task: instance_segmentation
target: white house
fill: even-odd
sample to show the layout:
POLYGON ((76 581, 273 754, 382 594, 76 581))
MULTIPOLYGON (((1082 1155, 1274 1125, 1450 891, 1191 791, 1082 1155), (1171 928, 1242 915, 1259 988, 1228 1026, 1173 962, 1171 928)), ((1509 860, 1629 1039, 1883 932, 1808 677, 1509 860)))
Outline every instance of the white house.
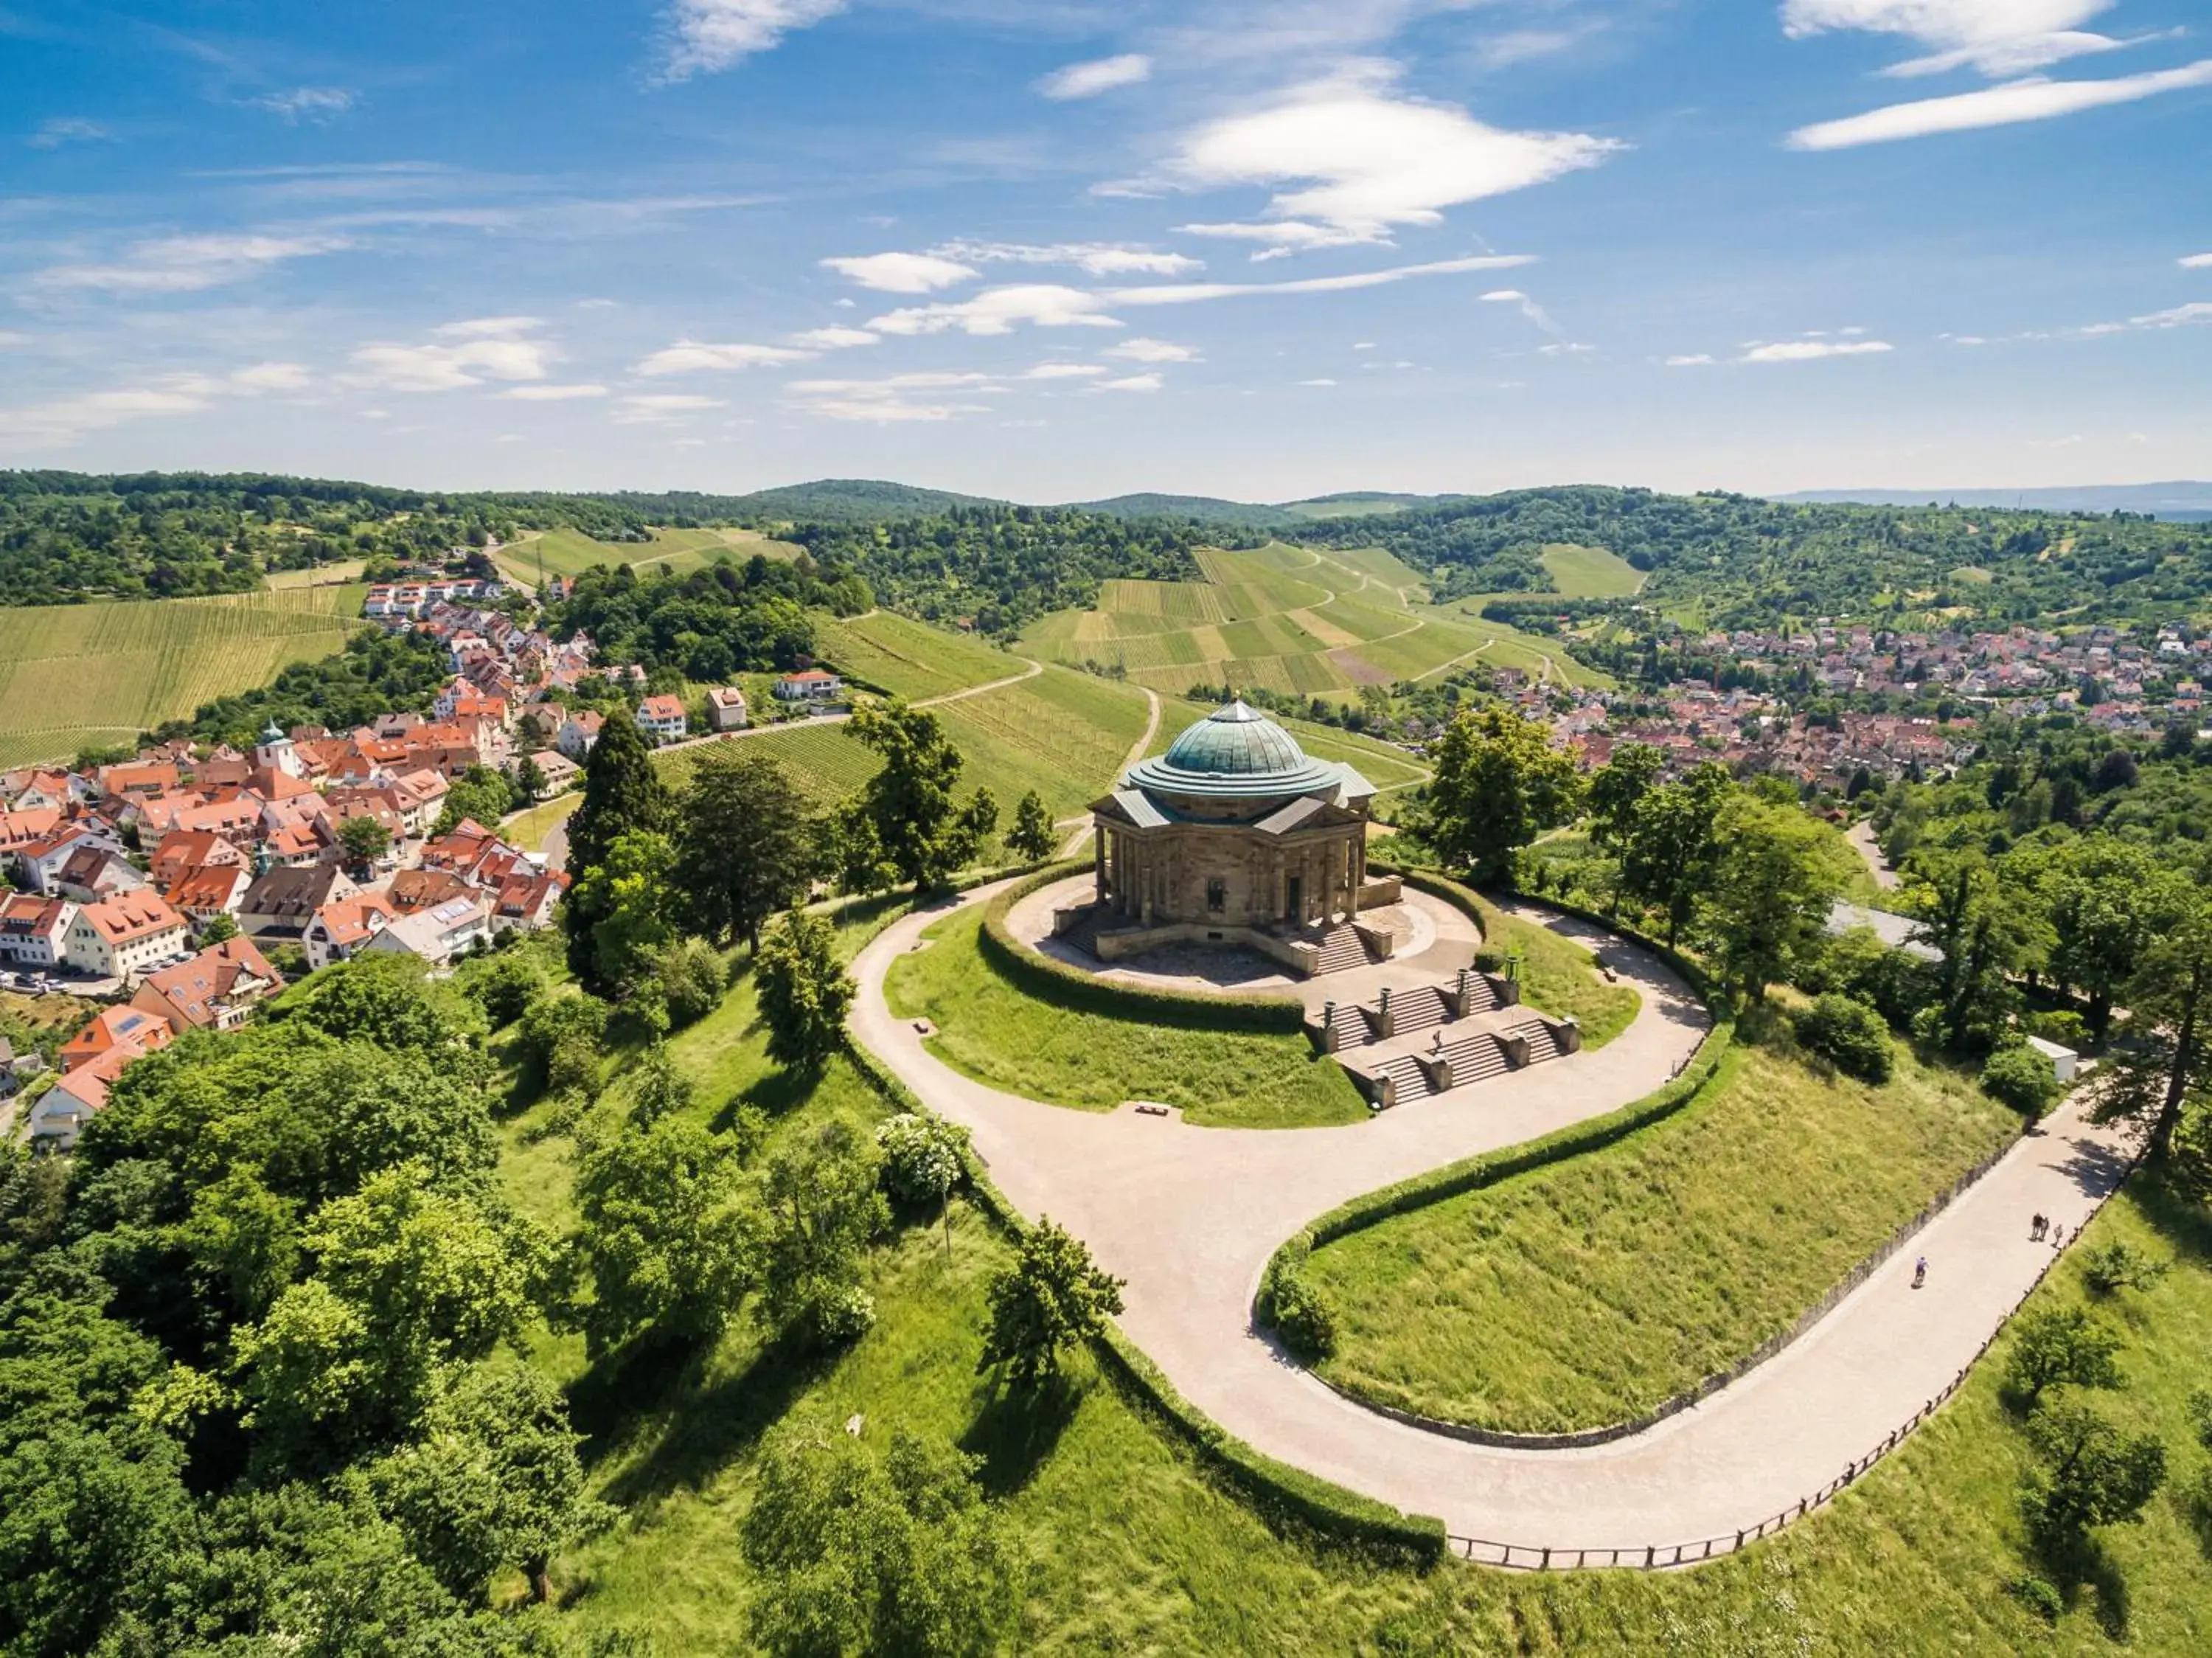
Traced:
POLYGON ((365 892, 353 897, 331 899, 316 911, 302 934, 303 948, 311 969, 317 971, 338 960, 349 960, 399 914, 382 893, 365 892))
POLYGON ((425 910, 403 915, 379 930, 361 948, 369 950, 408 951, 436 966, 448 963, 490 935, 490 905, 483 898, 455 898, 425 910))
POLYGON ((187 925, 184 917, 160 897, 148 891, 115 896, 79 908, 64 936, 64 960, 79 971, 95 977, 115 978, 131 986, 156 966, 187 953, 187 925))
POLYGON ((583 762, 596 742, 605 717, 595 710, 583 710, 570 715, 562 726, 555 741, 558 751, 580 765, 583 762))
POLYGON ((774 688, 774 695, 781 700, 794 702, 822 702, 836 698, 843 689, 841 676, 819 668, 810 668, 781 676, 774 688))
POLYGON ((67 933, 78 908, 69 900, 24 893, 11 893, 0 897, 0 958, 25 966, 52 966, 63 961, 67 933))
POLYGON ((687 735, 687 719, 681 698, 672 695, 647 696, 641 700, 635 714, 635 723, 641 731, 659 742, 680 741, 687 735))

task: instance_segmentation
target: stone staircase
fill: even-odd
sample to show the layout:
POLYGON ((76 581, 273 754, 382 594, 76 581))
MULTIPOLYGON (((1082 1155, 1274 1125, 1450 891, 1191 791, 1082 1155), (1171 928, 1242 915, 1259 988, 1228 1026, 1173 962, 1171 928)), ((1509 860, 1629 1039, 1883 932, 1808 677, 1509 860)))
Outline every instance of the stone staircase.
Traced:
POLYGON ((1347 922, 1330 927, 1318 939, 1319 950, 1313 966, 1314 975, 1318 976, 1371 965, 1375 958, 1356 927, 1347 922))
POLYGON ((1351 1003, 1330 1003, 1327 1010, 1327 1029, 1334 1034, 1337 1051, 1369 1045, 1376 1039, 1366 1009, 1351 1003))
POLYGON ((1323 1052, 1333 1053, 1376 1111, 1438 1097, 1528 1065, 1558 1058, 1579 1048, 1579 1031, 1572 1021, 1557 1021, 1528 1009, 1510 1022, 1485 1020, 1485 1028, 1469 1030, 1462 1021, 1517 1006, 1518 984, 1470 971, 1450 981, 1391 987, 1372 1003, 1356 1005, 1330 1003, 1306 1021, 1307 1034, 1323 1052), (1397 1050, 1369 1058, 1364 1051, 1382 1042, 1397 1050))
MULTIPOLYGON (((1409 1054, 1394 1057, 1377 1066, 1373 1075, 1376 1079, 1388 1078, 1391 1085, 1387 1096, 1393 1106, 1401 1106, 1435 1097, 1428 1073, 1417 1057, 1409 1054)), ((1370 1095, 1370 1103, 1382 1095, 1379 1088, 1376 1094, 1370 1095)))
POLYGON ((1447 1044, 1442 1053, 1449 1066, 1453 1086, 1457 1088, 1498 1076, 1513 1068, 1504 1051, 1494 1036, 1486 1033, 1447 1044))
POLYGON ((1528 1064, 1534 1064, 1559 1058, 1562 1051, 1553 1027, 1542 1020, 1532 1020, 1513 1026, 1513 1033, 1523 1038, 1528 1045, 1528 1064))

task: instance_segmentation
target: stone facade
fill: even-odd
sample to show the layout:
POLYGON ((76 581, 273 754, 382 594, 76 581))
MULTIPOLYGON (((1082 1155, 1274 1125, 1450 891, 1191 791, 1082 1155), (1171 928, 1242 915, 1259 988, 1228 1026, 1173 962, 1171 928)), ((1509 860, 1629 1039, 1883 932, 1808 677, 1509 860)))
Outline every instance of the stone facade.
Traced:
POLYGON ((1310 759, 1286 731, 1238 700, 1187 729, 1164 755, 1131 767, 1119 789, 1094 804, 1095 903, 1085 919, 1095 922, 1096 948, 1105 960, 1124 957, 1162 943, 1184 939, 1250 945, 1303 972, 1327 971, 1324 941, 1329 929, 1356 920, 1362 908, 1396 901, 1395 883, 1367 880, 1364 840, 1373 789, 1350 767, 1310 759))

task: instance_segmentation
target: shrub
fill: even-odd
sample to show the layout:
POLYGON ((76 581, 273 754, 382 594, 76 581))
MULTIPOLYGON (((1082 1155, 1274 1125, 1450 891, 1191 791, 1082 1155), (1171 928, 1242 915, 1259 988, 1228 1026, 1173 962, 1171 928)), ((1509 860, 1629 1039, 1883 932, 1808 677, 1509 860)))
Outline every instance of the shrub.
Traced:
POLYGON ((2087 1021, 2083 1015, 2070 1009, 2053 1009, 2026 1015, 2021 1021, 2022 1027, 2027 1033, 2077 1050, 2086 1047, 2089 1041, 2087 1021))
POLYGON ((2113 1389, 2122 1382, 2115 1358, 2124 1344, 2118 1334, 2077 1308, 2035 1310, 2021 1315, 2014 1325, 2014 1343, 2006 1365, 2005 1387, 2016 1399, 2033 1407, 2046 1390, 2069 1386, 2113 1389))
POLYGON ((2148 1289, 2168 1271, 2170 1263, 2156 1260, 2123 1240, 2115 1240, 2087 1251, 2081 1259, 2082 1275, 2091 1291, 2101 1295, 2111 1295, 2124 1289, 2148 1289))
POLYGON ((501 1029, 520 1019, 547 988, 546 974, 527 954, 512 952, 469 964, 461 973, 464 990, 483 1009, 492 1028, 501 1029))
POLYGON ((1487 973, 1501 973, 1505 970, 1510 960, 1509 953, 1501 947, 1485 945, 1476 951, 1474 959, 1474 966, 1477 971, 1487 973))
POLYGON ((882 1179, 888 1192, 899 1202, 916 1205, 933 1204, 944 1198, 959 1180, 967 1137, 965 1131, 939 1118, 908 1112, 892 1116, 878 1129, 878 1141, 883 1154, 882 1179))
POLYGON ((2022 1575, 2006 1584, 2007 1591, 2031 1612, 2040 1617, 2046 1622, 2055 1624, 2063 1612, 2063 1601, 2059 1591, 2045 1579, 2031 1573, 2022 1575))
POLYGON ((522 1017, 519 1030, 521 1057, 542 1092, 556 1094, 572 1092, 595 1098, 599 1089, 599 1054, 610 1013, 607 1003, 587 995, 552 994, 541 997, 522 1017))
POLYGON ((1980 1077, 1981 1087, 1993 1097, 2026 1116, 2039 1116, 2056 1097, 2060 1088, 2051 1061, 2022 1043, 2001 1048, 1986 1061, 1980 1077))
POLYGON ((2192 1430, 2199 1443, 2209 1450, 2212 1450, 2212 1389, 2200 1387, 2192 1390, 2186 1402, 2185 1409, 2192 1430))
POLYGON ((1873 1007, 1852 997, 1832 991, 1819 996, 1809 1008, 1795 1016, 1793 1024, 1797 1040, 1808 1050, 1828 1058, 1842 1071, 1872 1083, 1888 1081, 1894 1064, 1892 1040, 1885 1021, 1873 1007))
POLYGON ((702 1019, 719 1004, 726 987, 726 976, 720 956, 702 939, 686 938, 672 941, 653 952, 647 969, 667 1010, 671 1028, 681 1028, 702 1019))
POLYGON ((1289 1349, 1309 1364, 1334 1356, 1338 1344, 1338 1320, 1334 1304, 1326 1291, 1307 1281, 1302 1273, 1291 1270, 1279 1275, 1273 1289, 1273 1327, 1289 1349))

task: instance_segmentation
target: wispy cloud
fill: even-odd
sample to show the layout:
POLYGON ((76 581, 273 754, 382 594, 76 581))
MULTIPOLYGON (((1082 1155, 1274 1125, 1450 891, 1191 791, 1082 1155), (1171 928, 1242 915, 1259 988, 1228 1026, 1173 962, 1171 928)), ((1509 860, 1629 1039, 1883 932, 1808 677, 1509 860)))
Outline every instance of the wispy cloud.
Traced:
POLYGON ((1043 245, 957 240, 931 249, 927 256, 970 265, 1005 262, 1042 265, 1071 265, 1094 277, 1148 275, 1166 276, 1185 275, 1204 268, 1203 261, 1191 256, 1122 243, 1076 242, 1043 245))
POLYGON ((516 386, 494 394, 501 399, 526 402, 561 402, 605 398, 609 395, 609 387, 595 383, 570 383, 567 384, 541 384, 516 386))
POLYGON ((811 359, 818 354, 815 350, 750 343, 721 344, 683 340, 647 356, 634 366, 632 372, 650 378, 704 371, 726 371, 786 365, 811 359))
POLYGON ((1070 64, 1043 77, 1036 83, 1036 90, 1048 98, 1062 101, 1082 99, 1149 79, 1152 67, 1152 58, 1144 54, 1130 53, 1070 64))
POLYGON ((1058 284, 1017 284, 988 289, 968 300, 904 308, 871 320, 867 326, 884 334, 914 335, 956 331, 973 335, 1004 335, 1021 326, 1115 327, 1123 326, 1114 310, 1197 303, 1233 297, 1304 295, 1356 290, 1425 277, 1512 267, 1531 263, 1531 255, 1497 255, 1437 261, 1335 276, 1272 283, 1186 283, 1085 290, 1058 284))
POLYGON ((621 397, 612 417, 616 424, 630 425, 672 424, 708 409, 726 406, 726 399, 690 393, 639 393, 621 397))
POLYGON ((872 424, 935 423, 989 411, 991 405, 965 399, 999 388, 1000 381, 981 372, 914 372, 872 380, 830 379, 794 381, 786 388, 792 402, 803 411, 834 420, 872 424))
POLYGON ((1796 39, 1842 29, 1901 35, 1932 49, 1928 54, 1896 64, 1882 72, 1893 76, 1926 76, 1968 66, 1990 76, 2016 75, 2073 57, 2113 49, 2130 43, 2080 29, 2078 26, 2110 9, 2116 0, 1786 0, 1781 10, 1785 34, 1796 39))
POLYGON ((848 0, 678 0, 664 17, 665 37, 661 74, 669 81, 681 81, 696 73, 724 70, 749 56, 774 48, 788 33, 809 27, 844 9, 848 0))
POLYGON ((313 381, 307 368, 295 363, 268 362, 247 365, 225 375, 185 374, 162 376, 146 384, 108 388, 15 408, 0 408, 0 437, 31 448, 64 447, 94 431, 146 418, 201 412, 225 399, 307 390, 313 381))
POLYGON ((879 343, 881 337, 867 330, 847 326, 830 326, 804 331, 791 337, 795 344, 815 350, 848 349, 871 345, 879 343))
POLYGON ((1664 365, 1672 368, 1701 367, 1713 365, 1717 360, 1712 355, 1705 353, 1672 355, 1664 359, 1664 365))
POLYGON ((1886 354, 1893 350, 1891 344, 1879 340, 1808 338, 1788 341, 1755 344, 1748 347, 1736 361, 1742 363, 1759 364, 1789 363, 1840 357, 1886 354))
POLYGON ((155 294, 196 291, 243 280, 289 260, 337 252, 354 246, 349 238, 337 235, 214 234, 164 238, 136 243, 118 264, 58 265, 39 272, 33 279, 37 287, 56 290, 85 289, 119 293, 155 294))
POLYGON ((52 118, 45 121, 26 141, 33 149, 53 149, 72 143, 111 141, 115 136, 111 129, 101 124, 83 118, 52 118))
POLYGON ((1147 393, 1159 392, 1164 385, 1164 378, 1159 372, 1146 372, 1096 382, 1094 389, 1103 392, 1147 393))
POLYGON ((1596 164, 1624 147, 1615 141, 1582 134, 1506 131, 1480 122, 1461 108, 1392 94, 1390 65, 1363 64, 1296 89, 1265 107, 1212 121, 1187 136, 1171 165, 1174 175, 1192 186, 1297 184, 1272 196, 1261 221, 1184 226, 1194 234, 1236 236, 1264 243, 1261 258, 1310 248, 1382 241, 1398 227, 1438 225, 1446 208, 1528 187, 1596 164))
POLYGON ((2185 268, 2212 268, 2212 252, 2182 257, 2178 262, 2185 268))
POLYGON ((1093 378, 1107 375, 1111 371, 1101 365, 1064 362, 1049 362, 1036 364, 1020 377, 1030 381, 1048 381, 1093 378))
POLYGON ((2212 85, 2212 58, 2174 69, 2106 80, 2056 81, 2034 76, 1970 93, 1888 106, 1856 116, 1807 125, 1788 135, 1788 146, 1802 150, 1828 150, 1927 136, 2051 119, 2106 106, 2130 102, 2169 91, 2212 85))
POLYGON ((379 343, 363 346, 351 352, 345 385, 401 392, 437 392, 476 387, 489 381, 535 381, 545 380, 560 354, 554 343, 539 336, 542 320, 524 315, 471 319, 434 329, 429 341, 416 344, 379 343))
POLYGON ((319 123, 331 121, 352 110, 357 102, 357 94, 348 88, 338 87, 301 87, 246 99, 247 105, 277 115, 290 124, 319 123))

